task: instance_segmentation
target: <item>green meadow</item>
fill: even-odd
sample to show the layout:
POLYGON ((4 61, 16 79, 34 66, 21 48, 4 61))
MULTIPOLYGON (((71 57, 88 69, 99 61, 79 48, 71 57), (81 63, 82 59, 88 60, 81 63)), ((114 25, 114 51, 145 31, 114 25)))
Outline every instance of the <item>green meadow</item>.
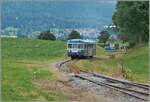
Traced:
MULTIPOLYGON (((114 58, 107 60, 103 59, 95 60, 97 59, 86 60, 82 60, 77 62, 76 67, 89 71, 96 72, 107 75, 115 77, 121 77, 121 68, 122 68, 121 64, 123 64, 123 68, 124 68, 126 72, 126 76, 125 78, 132 81, 148 84, 148 44, 142 44, 144 45, 139 45, 132 49, 126 54, 116 54, 117 55, 119 55, 119 57, 114 58)), ((106 56, 115 55, 115 54, 115 52, 108 52, 101 48, 102 47, 97 46, 97 56, 106 56)))
POLYGON ((25 100, 31 100, 42 99, 40 98, 47 100, 58 100, 65 99, 64 95, 58 92, 51 92, 54 94, 49 94, 41 89, 35 86, 32 82, 34 79, 49 80, 57 80, 57 77, 50 68, 48 70, 48 64, 51 59, 55 59, 55 60, 66 57, 65 56, 65 42, 57 41, 49 41, 37 40, 23 39, 19 39, 3 38, 5 39, 1 39, 2 43, 1 45, 2 49, 2 100, 18 100, 16 101, 25 100))
MULTIPOLYGON (((41 81, 52 82, 58 80, 58 75, 52 70, 52 66, 49 64, 55 62, 55 63, 61 60, 67 59, 66 52, 66 42, 60 41, 48 41, 33 39, 21 39, 3 38, 1 39, 2 45, 1 43, 2 53, 2 100, 7 101, 12 101, 10 100, 19 101, 46 100, 53 100, 58 101, 63 100, 67 100, 70 98, 67 96, 58 89, 57 90, 43 89, 42 87, 38 87, 34 82, 38 80, 39 81, 44 82, 41 81)), ((75 66, 81 69, 100 73, 116 77, 120 76, 120 64, 118 63, 122 62, 129 75, 126 79, 130 80, 143 83, 148 83, 148 45, 140 45, 131 50, 126 54, 116 58, 108 60, 102 59, 95 59, 81 60, 77 62, 76 62, 75 66)), ((100 56, 104 57, 112 54, 111 52, 107 52, 102 49, 101 47, 97 46, 97 56, 102 57, 100 56)))

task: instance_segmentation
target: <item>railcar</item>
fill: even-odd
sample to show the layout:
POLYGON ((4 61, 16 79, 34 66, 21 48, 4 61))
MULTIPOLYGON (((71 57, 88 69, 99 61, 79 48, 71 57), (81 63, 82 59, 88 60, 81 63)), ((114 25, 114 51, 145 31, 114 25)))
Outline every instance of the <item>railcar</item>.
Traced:
POLYGON ((94 57, 92 56, 96 55, 96 42, 95 41, 86 39, 87 40, 81 39, 70 39, 72 40, 68 40, 67 45, 67 50, 68 56, 72 58, 72 59, 76 58, 89 57, 94 57))

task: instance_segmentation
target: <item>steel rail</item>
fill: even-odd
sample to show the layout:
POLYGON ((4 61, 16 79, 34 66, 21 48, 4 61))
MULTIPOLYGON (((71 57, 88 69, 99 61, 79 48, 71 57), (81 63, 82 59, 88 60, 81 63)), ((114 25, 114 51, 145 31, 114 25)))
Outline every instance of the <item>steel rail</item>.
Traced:
MULTIPOLYGON (((149 94, 144 92, 138 91, 131 89, 125 88, 110 84, 104 82, 94 81, 92 80, 79 75, 75 74, 75 78, 76 77, 86 80, 87 80, 96 84, 100 85, 113 89, 121 92, 125 94, 127 94, 133 97, 143 100, 147 101, 148 99, 149 98, 144 98, 134 94, 130 93, 131 91, 136 93, 148 96, 149 94)), ((107 76, 96 73, 86 71, 80 70, 80 72, 90 74, 94 75, 92 76, 100 77, 104 79, 106 79, 110 81, 115 82, 122 83, 122 84, 134 86, 148 90, 149 90, 149 86, 144 84, 136 83, 128 81, 124 81, 124 80, 117 79, 107 76)), ((64 61, 59 64, 59 68, 60 67, 64 64, 65 64, 69 62, 73 60, 66 60, 68 61, 64 61)))
POLYGON ((125 94, 127 94, 133 97, 146 101, 148 100, 148 98, 144 98, 139 96, 126 91, 122 90, 110 85, 103 82, 95 81, 88 78, 84 77, 80 75, 75 74, 75 77, 77 77, 84 80, 87 80, 98 85, 104 86, 115 90, 121 92, 125 94))
POLYGON ((107 76, 96 73, 86 71, 80 70, 81 72, 93 74, 95 76, 103 78, 106 78, 112 81, 113 82, 119 82, 125 84, 127 84, 133 86, 139 87, 144 89, 149 90, 149 85, 147 88, 147 85, 142 85, 144 84, 140 85, 142 84, 133 83, 128 81, 124 81, 119 79, 117 79, 107 76))

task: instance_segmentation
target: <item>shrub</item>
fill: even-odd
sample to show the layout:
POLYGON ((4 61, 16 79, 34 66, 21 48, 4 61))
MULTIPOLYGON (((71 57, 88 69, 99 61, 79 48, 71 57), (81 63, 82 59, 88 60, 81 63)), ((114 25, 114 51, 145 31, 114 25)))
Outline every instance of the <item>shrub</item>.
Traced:
POLYGON ((39 33, 41 34, 37 37, 40 39, 45 40, 56 40, 56 37, 49 31, 45 32, 39 33))
POLYGON ((68 39, 80 39, 81 38, 80 33, 74 30, 72 30, 72 32, 68 35, 68 39))

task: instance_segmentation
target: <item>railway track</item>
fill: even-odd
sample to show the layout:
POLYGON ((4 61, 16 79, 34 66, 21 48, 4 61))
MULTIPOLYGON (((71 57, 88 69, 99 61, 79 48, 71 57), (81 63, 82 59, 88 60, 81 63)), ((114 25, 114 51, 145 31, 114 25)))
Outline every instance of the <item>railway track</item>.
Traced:
MULTIPOLYGON (((143 101, 148 101, 149 91, 149 86, 144 84, 136 83, 128 81, 118 79, 103 75, 97 73, 89 72, 81 70, 80 69, 80 73, 79 74, 75 74, 74 76, 83 80, 86 80, 95 84, 109 88, 120 92, 128 95, 132 97, 134 97, 138 99, 145 100, 143 101)), ((70 62, 73 60, 68 60, 66 61, 65 61, 59 64, 59 67, 63 66, 63 65, 68 63, 69 65, 69 61, 70 62)))
POLYGON ((102 78, 91 74, 86 74, 88 73, 84 74, 83 73, 81 74, 75 74, 75 77, 77 77, 84 80, 87 80, 95 84, 107 87, 108 88, 118 91, 133 97, 146 101, 148 100, 148 94, 149 96, 148 91, 148 90, 142 88, 134 85, 133 83, 133 85, 129 84, 131 85, 124 84, 121 82, 111 82, 113 81, 106 78, 102 78))

